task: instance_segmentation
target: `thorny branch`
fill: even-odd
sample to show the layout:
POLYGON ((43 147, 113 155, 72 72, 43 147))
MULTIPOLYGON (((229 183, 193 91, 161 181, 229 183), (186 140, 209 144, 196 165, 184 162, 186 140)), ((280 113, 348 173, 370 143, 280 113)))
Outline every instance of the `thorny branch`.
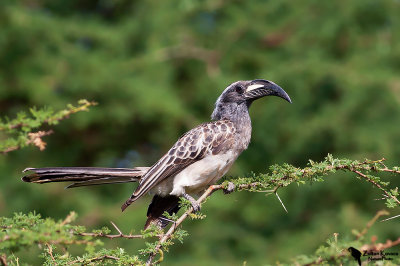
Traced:
POLYGON ((391 198, 397 202, 399 205, 400 203, 400 202, 397 198, 397 197, 391 195, 378 184, 367 176, 359 171, 355 170, 351 171, 357 174, 371 183, 378 188, 383 191, 383 193, 387 196, 385 197, 391 198))
POLYGON ((365 235, 372 226, 377 220, 380 217, 386 215, 390 215, 388 214, 390 213, 385 210, 380 210, 382 211, 378 211, 374 217, 369 221, 364 229, 358 234, 357 233, 356 239, 359 239, 365 235))
MULTIPOLYGON (((60 116, 54 116, 44 120, 43 122, 47 124, 57 122, 63 120, 67 118, 72 114, 82 111, 87 111, 88 107, 97 105, 97 103, 96 102, 92 102, 85 100, 80 100, 79 102, 80 106, 74 107, 69 108, 71 109, 61 111, 60 116)), ((0 127, 0 132, 1 130, 10 129, 15 129, 27 126, 26 124, 20 122, 18 123, 14 123, 16 124, 11 123, 5 127, 0 127)))
MULTIPOLYGON (((193 208, 189 208, 179 219, 174 222, 174 223, 165 234, 161 237, 154 251, 149 257, 147 263, 146 261, 146 265, 152 265, 152 262, 157 253, 159 253, 160 250, 163 244, 168 240, 169 240, 177 228, 189 215, 193 210, 193 208)), ((225 187, 222 185, 212 185, 207 189, 197 201, 200 205, 205 201, 207 197, 208 197, 214 192, 217 190, 221 190, 225 187)), ((161 262, 162 260, 158 261, 161 262)))
POLYGON ((78 234, 82 236, 102 237, 108 238, 110 239, 119 238, 131 239, 138 238, 143 238, 143 235, 136 235, 128 234, 130 235, 123 234, 121 230, 114 224, 116 223, 111 222, 111 223, 114 227, 119 233, 120 234, 113 234, 95 233, 89 233, 83 232, 78 234))
POLYGON ((53 250, 50 244, 46 243, 47 248, 47 252, 48 252, 54 264, 56 264, 55 258, 54 258, 53 254, 53 250))
POLYGON ((7 260, 7 258, 5 254, 0 254, 0 262, 2 266, 7 266, 8 265, 7 260))
POLYGON ((108 255, 105 255, 101 256, 89 259, 85 264, 81 261, 83 260, 75 260, 68 263, 68 265, 74 265, 78 263, 80 263, 82 265, 89 264, 90 262, 106 260, 107 259, 115 260, 117 261, 120 259, 117 257, 108 255))
MULTIPOLYGON (((348 170, 362 177, 384 192, 386 196, 392 198, 400 205, 400 201, 394 196, 387 193, 385 189, 366 175, 361 172, 361 170, 380 172, 388 172, 400 174, 400 171, 391 169, 382 163, 386 160, 384 158, 377 161, 366 161, 350 166, 343 164, 328 166, 327 171, 338 170, 348 170), (381 168, 368 166, 372 163, 377 163, 383 166, 381 168)), ((153 261, 156 255, 159 253, 161 254, 160 258, 157 263, 161 262, 163 259, 162 245, 170 239, 178 227, 189 215, 194 210, 190 208, 176 220, 174 224, 172 224, 168 231, 161 237, 153 252, 149 256, 146 265, 154 265, 153 261)), ((222 184, 220 185, 212 185, 205 191, 197 201, 200 205, 214 192, 218 190, 226 189, 227 184, 222 184)), ((286 186, 279 182, 285 180, 294 180, 294 177, 287 175, 271 181, 276 185, 272 193, 277 193, 278 188, 286 186)), ((237 190, 256 189, 262 184, 259 182, 253 182, 248 184, 241 184, 236 188, 237 190)), ((367 228, 364 229, 358 238, 365 234, 366 232, 379 217, 388 213, 384 211, 380 211, 367 225, 367 228)), ((306 177, 308 171, 310 171, 309 167, 301 169, 302 177, 306 177)), ((322 258, 321 261, 312 263, 306 265, 313 265, 322 263, 322 258)), ((389 243, 398 245, 397 240, 389 243)), ((343 252, 343 254, 338 256, 343 256, 348 253, 343 252)))
MULTIPOLYGON (((40 131, 32 133, 28 133, 28 140, 26 141, 26 145, 33 144, 38 147, 41 151, 45 149, 46 144, 47 143, 42 140, 42 137, 47 136, 53 133, 54 131, 52 130, 48 130, 50 131, 40 131)), ((1 152, 4 153, 4 154, 9 152, 17 150, 21 148, 21 146, 11 146, 13 147, 9 147, 1 152)))
MULTIPOLYGON (((372 252, 376 252, 388 249, 398 245, 400 245, 400 237, 394 241, 388 240, 384 243, 379 243, 375 244, 375 243, 363 245, 360 249, 361 252, 366 253, 372 252)), ((326 258, 321 257, 309 263, 303 264, 303 266, 310 266, 315 265, 326 264, 326 262, 336 261, 336 260, 349 255, 349 253, 346 249, 342 249, 339 253, 326 258)), ((376 214, 367 224, 365 228, 364 228, 362 232, 357 234, 356 237, 357 240, 366 234, 371 227, 377 220, 379 217, 390 214, 384 210, 379 210, 376 214)), ((335 233, 335 238, 337 243, 337 233, 335 233)), ((371 241, 374 242, 374 240, 371 241)))
POLYGON ((365 245, 361 247, 361 250, 374 251, 381 251, 387 249, 388 249, 395 246, 400 245, 400 237, 394 241, 390 240, 388 240, 384 243, 380 243, 374 244, 376 243, 369 245, 365 245))
POLYGON ((32 109, 31 112, 33 117, 25 117, 25 114, 19 116, 16 119, 3 123, 0 118, 0 137, 10 135, 4 145, 1 145, 0 149, 0 153, 6 154, 9 152, 17 150, 27 145, 33 144, 41 150, 41 151, 45 149, 46 145, 42 138, 53 133, 53 130, 44 131, 30 132, 44 124, 54 124, 69 117, 72 114, 82 111, 87 111, 90 106, 98 105, 96 104, 98 103, 85 100, 78 101, 79 106, 68 105, 66 109, 56 112, 49 110, 46 112, 42 110, 36 110, 32 109))
MULTIPOLYGON (((360 251, 363 252, 369 253, 370 252, 375 252, 385 250, 391 248, 395 246, 400 245, 400 238, 398 238, 398 239, 394 241, 388 240, 384 243, 380 243, 368 245, 365 245, 360 248, 360 251)), ((343 250, 338 254, 334 255, 327 258, 324 258, 320 257, 316 260, 309 263, 303 264, 303 266, 307 266, 318 265, 322 264, 326 265, 325 261, 326 262, 334 261, 343 257, 348 256, 349 256, 349 252, 346 251, 348 250, 343 250)))
MULTIPOLYGON (((397 189, 388 192, 384 189, 385 183, 365 173, 373 172, 387 172, 395 174, 400 174, 399 168, 395 166, 392 170, 383 164, 384 159, 377 161, 367 161, 361 162, 345 160, 334 160, 328 156, 328 159, 320 164, 311 162, 311 167, 307 167, 302 169, 286 165, 273 168, 272 174, 262 175, 256 176, 252 178, 239 178, 235 179, 230 182, 226 181, 218 185, 212 185, 205 191, 197 201, 200 206, 217 190, 223 190, 225 194, 234 191, 246 190, 254 192, 264 192, 277 194, 278 189, 295 182, 304 182, 304 180, 319 180, 321 176, 325 176, 338 170, 350 171, 369 182, 385 193, 385 199, 389 198, 399 204, 397 189)), ((150 250, 148 259, 145 265, 152 265, 163 261, 166 248, 175 237, 179 226, 190 216, 193 210, 190 208, 185 211, 168 229, 165 233, 161 234, 158 232, 152 236, 159 236, 158 240, 150 250), (157 254, 160 254, 158 260, 155 261, 157 254)), ((125 234, 112 222, 110 222, 119 234, 110 234, 102 232, 84 232, 74 229, 70 233, 78 236, 101 237, 112 239, 117 238, 133 239, 136 238, 145 238, 149 235, 140 235, 125 234)), ((92 243, 87 239, 62 239, 60 240, 36 241, 35 243, 47 245, 47 252, 51 261, 58 260, 53 254, 53 250, 51 244, 59 245, 80 244, 85 244, 92 243)), ((122 262, 121 258, 112 254, 97 254, 90 258, 79 258, 71 262, 71 264, 91 264, 95 261, 112 260, 122 262)), ((382 250, 393 246, 400 245, 400 237, 399 239, 379 244, 374 244, 363 246, 364 250, 382 250)), ((345 249, 327 258, 320 258, 305 265, 312 265, 321 264, 327 261, 331 261, 349 255, 345 249)), ((379 217, 388 214, 384 211, 380 211, 366 226, 366 228, 356 235, 357 239, 362 238, 379 217)), ((60 225, 63 226, 72 222, 75 214, 71 213, 60 225)), ((0 263, 6 264, 6 258, 0 255, 0 263)), ((1 242, 9 240, 9 235, 5 235, 0 241, 1 242)))

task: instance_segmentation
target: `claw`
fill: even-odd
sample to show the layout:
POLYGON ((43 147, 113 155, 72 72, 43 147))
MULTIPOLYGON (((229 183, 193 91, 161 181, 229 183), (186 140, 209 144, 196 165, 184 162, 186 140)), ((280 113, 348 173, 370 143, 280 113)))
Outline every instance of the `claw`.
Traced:
POLYGON ((223 190, 224 195, 225 194, 229 194, 231 193, 235 190, 235 186, 234 183, 230 182, 228 182, 228 184, 227 188, 223 190))
POLYGON ((191 196, 186 193, 185 192, 182 196, 186 199, 189 200, 192 206, 193 210, 193 212, 197 212, 200 211, 201 207, 199 203, 191 196))

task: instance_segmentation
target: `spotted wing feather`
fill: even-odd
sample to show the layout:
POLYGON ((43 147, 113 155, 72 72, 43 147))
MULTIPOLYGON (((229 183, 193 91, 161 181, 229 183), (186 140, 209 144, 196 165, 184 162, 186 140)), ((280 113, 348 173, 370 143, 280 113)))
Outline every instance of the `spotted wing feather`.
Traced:
POLYGON ((234 142, 234 136, 235 128, 233 123, 227 120, 221 120, 202 124, 183 135, 175 144, 159 161, 155 163, 143 177, 138 187, 131 197, 124 204, 120 209, 124 210, 133 202, 139 198, 165 179, 169 177, 174 176, 190 165, 202 159, 207 155, 212 154, 217 154, 229 148, 234 142))

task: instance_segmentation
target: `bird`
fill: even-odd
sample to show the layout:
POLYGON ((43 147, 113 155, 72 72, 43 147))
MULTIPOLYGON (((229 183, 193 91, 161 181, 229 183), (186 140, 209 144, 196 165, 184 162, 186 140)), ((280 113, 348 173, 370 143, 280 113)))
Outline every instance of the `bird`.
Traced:
POLYGON ((353 247, 349 247, 347 250, 351 253, 351 255, 357 262, 359 266, 361 266, 362 265, 361 260, 362 253, 357 249, 353 247))
POLYGON ((217 100, 211 116, 211 121, 201 124, 182 135, 174 145, 156 162, 150 167, 120 168, 74 167, 61 167, 27 168, 22 172, 34 172, 21 178, 25 182, 37 183, 60 182, 74 182, 66 188, 118 183, 139 182, 137 188, 121 207, 122 211, 145 194, 152 194, 153 198, 148 208, 145 229, 154 224, 159 227, 164 228, 171 221, 164 216, 164 211, 171 215, 178 212, 180 208, 180 197, 187 199, 191 204, 194 212, 200 210, 200 206, 193 196, 197 196, 224 176, 241 153, 248 148, 250 142, 252 129, 249 108, 255 100, 268 96, 277 96, 291 103, 289 95, 279 86, 272 81, 261 79, 237 81, 227 86, 217 100))

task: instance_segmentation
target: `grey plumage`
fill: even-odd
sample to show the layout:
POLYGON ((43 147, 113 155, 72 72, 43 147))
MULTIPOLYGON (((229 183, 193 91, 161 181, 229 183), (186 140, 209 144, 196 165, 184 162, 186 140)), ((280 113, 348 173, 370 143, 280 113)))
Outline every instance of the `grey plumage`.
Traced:
POLYGON ((135 182, 139 181, 141 177, 148 169, 148 167, 139 167, 131 169, 125 168, 108 168, 86 167, 48 167, 44 168, 26 168, 23 172, 31 171, 35 173, 27 175, 21 179, 25 182, 37 183, 62 182, 75 182, 66 187, 68 188, 93 185, 135 182))
MULTIPOLYGON (((124 210, 132 203, 143 195, 148 192, 154 187, 168 177, 175 176, 188 166, 200 160, 209 155, 214 155, 225 152, 233 147, 235 139, 236 128, 232 122, 228 120, 218 120, 220 121, 205 123, 191 130, 182 136, 168 152, 155 164, 149 169, 140 181, 140 184, 129 200, 122 206, 122 210, 124 210)), ((168 189, 172 192, 173 188, 168 189)), ((157 193, 161 194, 168 195, 163 193, 157 193)))
POLYGON ((153 200, 148 209, 146 227, 153 223, 162 227, 166 226, 169 220, 162 216, 163 212, 176 213, 179 209, 179 197, 183 196, 191 201, 194 209, 198 207, 194 199, 189 194, 196 195, 219 180, 230 168, 239 155, 247 148, 250 142, 252 126, 248 109, 254 100, 267 96, 277 96, 291 102, 290 98, 284 90, 271 81, 257 79, 250 81, 237 81, 226 88, 218 99, 211 117, 213 121, 202 124, 183 135, 163 157, 150 167, 140 167, 132 169, 92 168, 31 168, 25 169, 36 173, 23 177, 22 181, 40 183, 70 181, 74 182, 70 187, 114 183, 134 182, 139 180, 139 185, 129 199, 120 207, 124 211, 129 205, 147 193, 154 194, 153 200))

